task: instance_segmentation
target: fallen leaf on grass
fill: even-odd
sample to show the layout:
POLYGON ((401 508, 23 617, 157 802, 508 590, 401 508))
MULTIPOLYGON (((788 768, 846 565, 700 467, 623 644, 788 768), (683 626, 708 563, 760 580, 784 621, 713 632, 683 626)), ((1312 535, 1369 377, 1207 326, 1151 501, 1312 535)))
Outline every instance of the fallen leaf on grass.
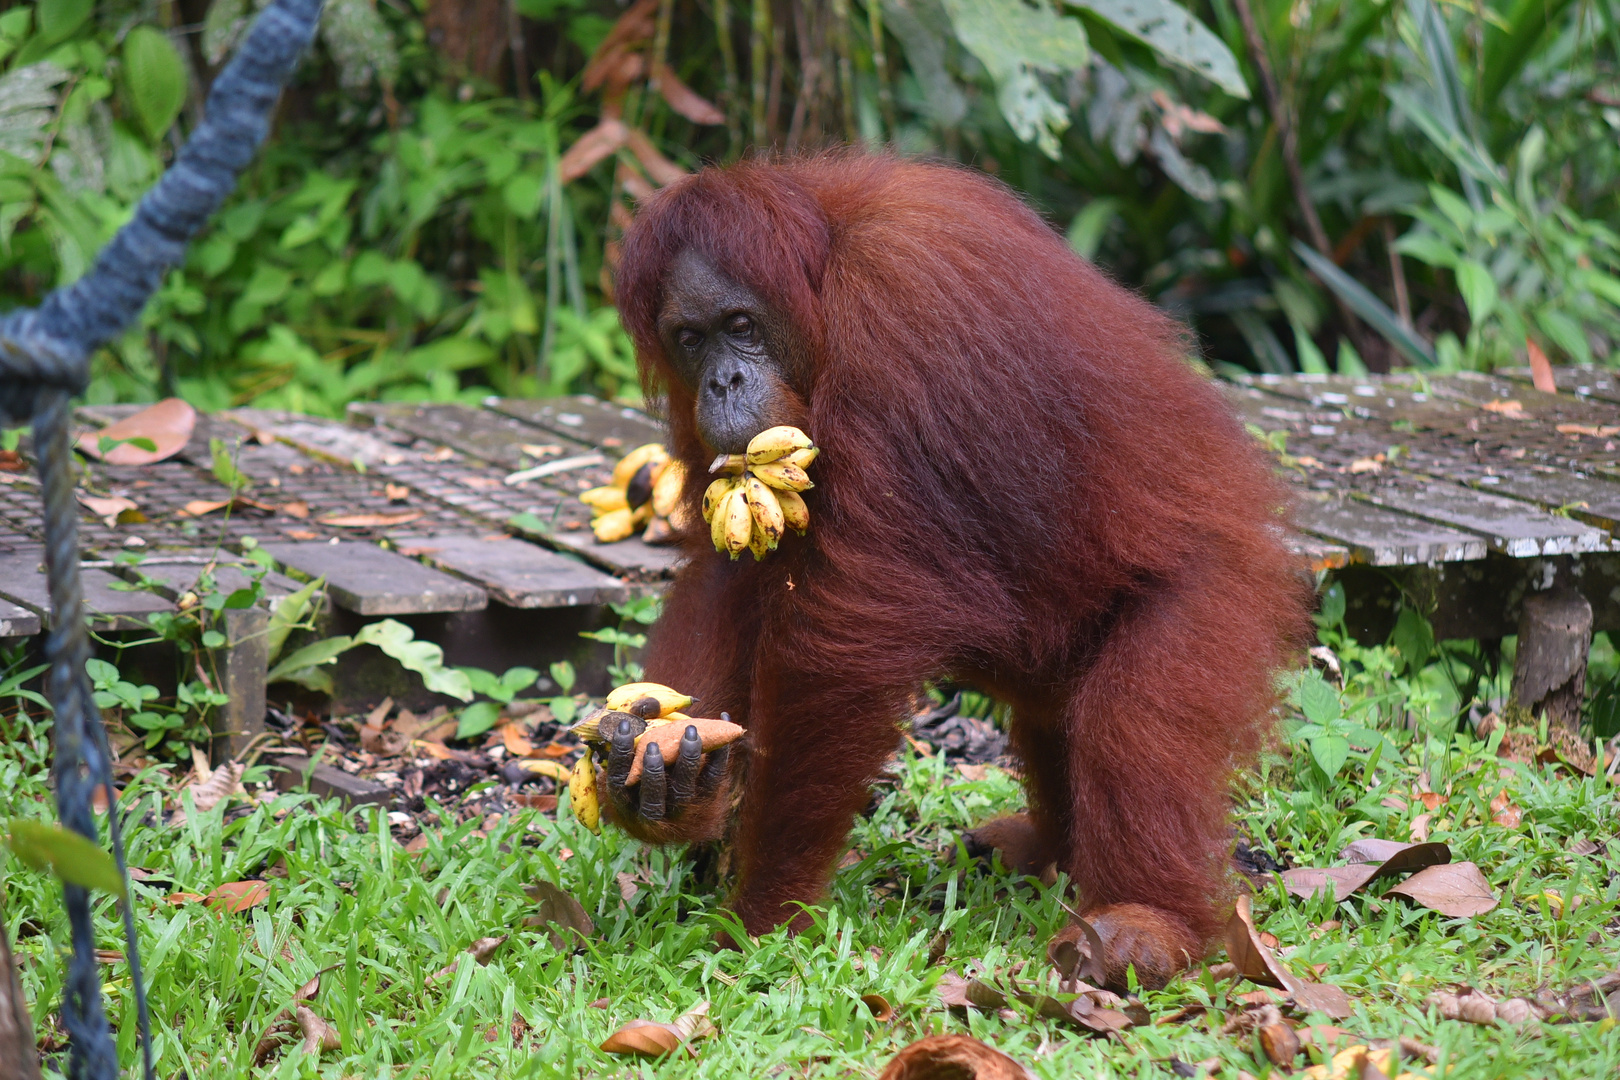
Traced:
POLYGON ((270 892, 270 883, 260 880, 246 880, 222 884, 200 899, 206 906, 229 913, 239 913, 267 902, 270 892))
POLYGON ((948 974, 941 978, 937 988, 942 1002, 949 1007, 971 1007, 986 1011, 995 1011, 1007 1007, 1010 998, 1032 1009, 1043 1018, 1073 1022, 1095 1033, 1111 1034, 1130 1027, 1143 1018, 1131 1016, 1116 1006, 1125 1004, 1119 997, 1106 990, 1077 981, 1064 982, 1065 991, 1060 997, 1023 989, 1012 975, 1002 976, 1006 987, 977 978, 966 978, 948 974))
POLYGON ((878 1080, 1034 1080, 1034 1074, 1018 1062, 990 1046, 970 1037, 961 1035, 936 1035, 922 1039, 902 1049, 888 1064, 878 1080))
POLYGON ((1523 815, 1523 810, 1510 801, 1505 790, 1495 797, 1490 804, 1493 822, 1506 828, 1516 828, 1520 825, 1523 815))
POLYGON ((236 791, 246 768, 244 763, 232 761, 212 771, 206 779, 182 789, 191 791, 194 806, 198 812, 207 812, 236 791))
POLYGON ((329 515, 318 519, 321 524, 343 528, 383 528, 401 525, 414 521, 423 516, 421 511, 407 511, 396 513, 372 513, 329 515))
POLYGON ((1429 866, 1388 891, 1390 895, 1398 895, 1450 917, 1469 917, 1485 914, 1499 903, 1488 882, 1475 863, 1468 862, 1429 866))
POLYGON ((690 1054, 689 1042, 715 1034, 716 1029, 708 1018, 709 1002, 704 1000, 669 1024, 643 1020, 631 1021, 609 1036, 599 1047, 603 1052, 636 1054, 640 1056, 657 1057, 672 1053, 686 1046, 690 1054))
POLYGON ((1296 897, 1311 898, 1332 884, 1336 899, 1344 900, 1373 880, 1450 862, 1451 851, 1444 843, 1404 843, 1374 838, 1355 841, 1340 854, 1353 864, 1341 867, 1289 869, 1282 876, 1287 890, 1296 897))
POLYGON ((895 1010, 885 997, 876 993, 869 993, 861 996, 862 1003, 866 1005, 875 1020, 881 1022, 887 1022, 895 1017, 895 1010))
POLYGON ((627 872, 620 872, 615 875, 622 899, 627 904, 632 901, 639 891, 639 886, 635 880, 634 875, 627 872))
POLYGON ((303 1048, 306 1054, 318 1055, 323 1051, 338 1051, 341 1047, 341 1038, 335 1027, 317 1015, 305 1005, 300 1004, 296 1008, 297 1023, 304 1037, 303 1048))
POLYGON ((1459 993, 1441 992, 1431 993, 1425 1000, 1425 1005, 1436 1010, 1442 1019, 1455 1020, 1484 1025, 1490 1025, 1500 1022, 1517 1026, 1531 1019, 1540 1020, 1546 1018, 1546 1010, 1536 1003, 1522 997, 1496 1001, 1475 988, 1465 986, 1459 993))
POLYGON ((536 753, 536 747, 524 736, 521 724, 509 722, 501 725, 494 734, 509 754, 519 758, 529 757, 536 753))
POLYGON ((1233 914, 1226 927, 1225 937, 1229 958, 1241 975, 1261 985, 1277 987, 1288 992, 1297 1007, 1303 1011, 1319 1011, 1334 1019, 1347 1018, 1353 1011, 1350 999, 1342 989, 1331 984, 1311 982, 1292 973, 1261 940, 1253 921, 1251 898, 1245 895, 1239 897, 1233 914))
POLYGON ((78 435, 77 446, 80 451, 90 457, 116 465, 146 465, 164 460, 178 453, 188 442, 195 426, 196 411, 189 403, 177 398, 168 398, 141 410, 98 431, 78 435), (146 439, 153 444, 153 449, 146 449, 126 440, 112 447, 103 455, 99 448, 103 438, 115 440, 146 439))
POLYGON ((582 939, 590 937, 594 931, 594 924, 579 902, 567 892, 551 882, 539 881, 523 886, 525 894, 538 905, 537 913, 524 919, 523 924, 527 926, 548 926, 554 946, 559 950, 576 947, 580 942, 571 939, 570 932, 582 939))
MULTIPOLYGON (((507 940, 507 934, 496 937, 484 937, 473 942, 465 951, 465 955, 470 955, 481 966, 487 966, 498 948, 507 940)), ((424 985, 429 986, 454 974, 458 969, 460 957, 425 978, 424 985)))
POLYGON ((1293 1028, 1286 1021, 1279 1020, 1259 1026, 1257 1035, 1262 1051, 1273 1064, 1286 1071, 1291 1071, 1293 1064, 1301 1049, 1301 1043, 1293 1028))
POLYGON ((1079 917, 1071 917, 1071 922, 1055 934, 1048 944, 1047 953, 1049 960, 1064 982, 1080 981, 1098 986, 1106 981, 1103 944, 1097 932, 1089 922, 1079 917))

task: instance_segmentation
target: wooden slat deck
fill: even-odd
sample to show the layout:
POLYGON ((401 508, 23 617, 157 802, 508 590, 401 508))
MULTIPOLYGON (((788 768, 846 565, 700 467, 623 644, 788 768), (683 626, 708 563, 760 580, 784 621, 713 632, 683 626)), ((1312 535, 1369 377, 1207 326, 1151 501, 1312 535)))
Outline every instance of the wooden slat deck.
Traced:
MULTIPOLYGON (((240 576, 228 563, 251 537, 296 576, 326 576, 331 600, 359 616, 475 612, 490 604, 513 610, 585 607, 618 601, 668 580, 679 562, 676 550, 632 541, 596 544, 577 493, 607 481, 618 455, 663 435, 660 421, 645 412, 588 397, 541 401, 491 398, 481 404, 357 403, 345 422, 248 408, 202 418, 188 446, 174 459, 146 467, 87 466, 85 487, 95 493, 125 495, 139 504, 137 519, 112 524, 84 514, 85 557, 103 560, 85 579, 109 626, 135 623, 191 587, 203 555, 221 545, 228 564, 215 572, 226 585, 240 576), (222 500, 228 493, 211 471, 210 438, 225 441, 252 487, 234 509, 191 515, 186 506, 222 500), (160 594, 121 592, 109 556, 134 545, 152 555, 144 574, 163 583, 160 594), (508 480, 540 465, 543 476, 508 480)), ((1541 559, 1604 560, 1602 576, 1620 568, 1620 377, 1564 369, 1556 396, 1534 390, 1525 373, 1368 377, 1258 375, 1221 388, 1243 421, 1266 433, 1287 432, 1279 467, 1297 491, 1294 547, 1314 570, 1441 567, 1506 559, 1529 572, 1541 559)), ((43 621, 38 488, 29 472, 0 473, 0 605, 0 638, 34 634, 43 621)), ((92 426, 130 414, 133 405, 81 409, 92 426)), ((271 602, 297 585, 286 576, 268 578, 271 602)))

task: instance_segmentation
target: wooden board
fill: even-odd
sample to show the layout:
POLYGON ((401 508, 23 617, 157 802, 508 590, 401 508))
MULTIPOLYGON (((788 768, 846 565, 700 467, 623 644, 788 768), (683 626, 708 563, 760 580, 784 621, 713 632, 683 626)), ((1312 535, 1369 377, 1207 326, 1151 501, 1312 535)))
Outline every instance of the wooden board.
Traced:
POLYGON ((546 457, 562 457, 568 451, 528 452, 524 446, 549 447, 558 445, 558 435, 499 413, 453 404, 416 405, 408 403, 354 403, 349 406, 350 414, 454 449, 477 459, 505 469, 514 471, 541 463, 546 457))
MULTIPOLYGON (((685 560, 678 547, 649 545, 637 538, 606 544, 599 543, 588 530, 568 532, 558 531, 536 534, 535 538, 561 550, 575 554, 614 573, 625 574, 634 580, 649 581, 671 577, 685 560)), ((524 535, 531 535, 514 523, 513 528, 524 535)))
POLYGON ((364 616, 402 615, 481 610, 488 605, 488 596, 485 590, 376 545, 352 541, 330 543, 266 543, 261 546, 282 567, 311 579, 325 577, 327 594, 341 607, 364 616))
POLYGON ((1303 531, 1348 548, 1352 561, 1377 566, 1401 566, 1483 559, 1487 552, 1486 542, 1478 536, 1357 501, 1343 494, 1310 493, 1299 496, 1294 508, 1295 525, 1303 531))
POLYGON ((368 468, 404 462, 407 453, 405 449, 372 434, 335 421, 275 410, 239 409, 226 414, 254 432, 287 444, 311 456, 337 464, 353 467, 358 464, 368 468))
POLYGON ((487 590, 491 598, 510 607, 521 608, 569 607, 624 602, 630 594, 622 581, 569 556, 511 537, 484 538, 462 535, 445 535, 412 540, 409 546, 401 546, 401 554, 422 560, 432 566, 465 579, 487 590))
POLYGON ((1579 521, 1545 512, 1525 503, 1417 475, 1396 473, 1370 490, 1357 493, 1357 497, 1377 505, 1442 525, 1471 532, 1483 537, 1490 548, 1516 558, 1590 553, 1613 550, 1607 532, 1579 521))
MULTIPOLYGON (((116 587, 127 583, 102 569, 89 568, 80 570, 85 609, 99 628, 114 630, 147 628, 146 616, 154 613, 174 610, 174 605, 164 598, 142 591, 127 591, 116 587)), ((48 629, 51 624, 49 589, 42 563, 42 549, 19 549, 0 557, 0 597, 36 613, 41 626, 48 629)))
POLYGON ((37 612, 8 601, 0 600, 0 639, 10 639, 30 637, 40 632, 42 625, 42 620, 37 612))
POLYGON ((600 447, 618 456, 637 446, 652 442, 667 442, 667 432, 660 421, 642 411, 584 395, 563 398, 535 400, 491 397, 484 401, 486 408, 585 444, 600 447))
MULTIPOLYGON (((1578 398, 1590 398, 1620 405, 1620 372, 1597 368, 1564 367, 1553 367, 1555 383, 1559 394, 1569 394, 1578 398)), ((1526 385, 1532 385, 1532 376, 1529 367, 1498 369, 1497 374, 1526 385)))

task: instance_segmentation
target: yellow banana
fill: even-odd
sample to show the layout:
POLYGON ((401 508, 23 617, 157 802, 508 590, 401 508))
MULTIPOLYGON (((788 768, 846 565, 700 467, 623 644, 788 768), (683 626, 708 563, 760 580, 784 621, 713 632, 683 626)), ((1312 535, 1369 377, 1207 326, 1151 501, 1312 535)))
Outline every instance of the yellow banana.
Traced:
POLYGON ((627 507, 628 503, 624 489, 613 485, 605 485, 587 490, 579 495, 580 501, 591 507, 599 515, 627 507))
POLYGON ((606 696, 605 708, 610 711, 625 711, 635 702, 648 697, 656 699, 659 705, 658 716, 664 717, 690 706, 694 700, 690 695, 685 695, 665 685, 649 682, 634 682, 617 687, 606 696))
POLYGON ((752 516, 759 532, 764 533, 768 551, 776 547, 785 529, 785 519, 783 510, 774 492, 755 476, 749 476, 746 481, 745 496, 752 516))
POLYGON ((750 467, 750 471, 768 486, 781 490, 799 492, 810 489, 814 486, 807 474, 802 468, 784 461, 774 461, 750 467))
POLYGON ((731 455, 721 454, 714 459, 709 468, 710 474, 731 475, 740 475, 746 464, 746 455, 735 454, 731 455))
POLYGON ((648 443, 633 449, 615 465, 612 477, 612 484, 622 489, 626 488, 639 470, 648 463, 658 464, 668 460, 668 453, 662 445, 657 443, 648 443))
POLYGON ((592 528, 597 540, 603 543, 611 543, 628 538, 635 531, 635 522, 634 513, 626 506, 600 515, 593 520, 592 528))
POLYGON ((592 752, 588 747, 576 763, 568 781, 571 809, 577 820, 593 833, 600 833, 600 810, 592 752))
POLYGON ((632 512, 632 528, 638 529, 644 526, 653 516, 654 512, 650 500, 636 507, 632 512))
POLYGON ((741 490, 734 485, 729 483, 726 489, 715 499, 710 517, 711 541, 718 552, 727 552, 726 534, 729 517, 728 510, 732 496, 741 490))
POLYGON ((753 531, 753 520, 744 487, 739 486, 732 489, 716 513, 716 522, 723 522, 724 549, 735 559, 745 550, 749 549, 753 531))
POLYGON ((791 529, 803 536, 808 529, 810 517, 808 508, 802 496, 796 492, 788 491, 773 491, 783 515, 785 527, 791 529))
POLYGON ((686 472, 683 462, 672 460, 665 464, 659 472, 653 488, 652 503, 653 509, 656 514, 663 517, 670 517, 679 503, 685 482, 686 472))
POLYGON ((748 547, 757 562, 763 560, 765 556, 775 545, 757 519, 751 521, 751 532, 748 547))
POLYGON ((818 447, 808 447, 795 450, 783 456, 781 460, 805 470, 816 460, 820 451, 818 447))
POLYGON ((756 465, 774 461, 795 450, 810 448, 813 444, 808 436, 801 430, 795 427, 783 425, 770 428, 756 435, 748 444, 746 458, 748 465, 756 465))
POLYGON ((703 517, 706 522, 712 522, 717 508, 722 499, 738 482, 736 478, 728 476, 723 476, 711 482, 705 491, 702 502, 703 517))

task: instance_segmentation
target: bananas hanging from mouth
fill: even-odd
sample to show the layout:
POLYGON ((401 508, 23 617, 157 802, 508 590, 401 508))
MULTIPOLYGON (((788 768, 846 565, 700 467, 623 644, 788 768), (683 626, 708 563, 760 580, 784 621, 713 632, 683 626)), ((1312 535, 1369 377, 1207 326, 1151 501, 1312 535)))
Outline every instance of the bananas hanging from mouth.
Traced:
POLYGON ((671 457, 661 444, 649 443, 632 450, 615 466, 611 483, 585 491, 578 497, 593 510, 592 528, 598 542, 609 543, 627 539, 639 528, 644 528, 643 540, 649 543, 669 542, 682 514, 680 500, 686 474, 684 465, 671 457))
POLYGON ((752 552, 757 562, 776 547, 788 528, 802 535, 809 527, 809 510, 800 493, 814 486, 806 471, 820 452, 800 428, 779 425, 754 436, 744 454, 722 455, 711 466, 710 472, 722 474, 704 491, 703 514, 711 529, 711 539, 716 549, 736 560, 745 549, 752 552))

